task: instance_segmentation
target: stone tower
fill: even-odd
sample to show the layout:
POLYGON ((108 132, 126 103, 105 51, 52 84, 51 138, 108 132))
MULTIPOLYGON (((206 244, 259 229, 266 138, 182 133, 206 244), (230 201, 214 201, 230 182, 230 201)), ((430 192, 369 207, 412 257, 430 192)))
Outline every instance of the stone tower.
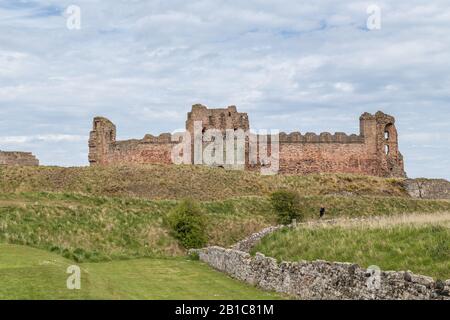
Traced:
POLYGON ((210 129, 218 129, 224 132, 227 129, 235 129, 233 130, 241 129, 245 131, 249 130, 249 122, 247 113, 238 113, 236 106, 230 106, 226 108, 218 109, 208 109, 207 107, 200 104, 192 105, 192 110, 188 114, 186 124, 186 128, 189 132, 193 133, 195 121, 202 121, 203 131, 210 129))
POLYGON ((114 124, 109 120, 103 117, 96 117, 93 121, 93 129, 90 133, 89 146, 89 161, 91 165, 102 165, 107 164, 107 157, 110 148, 112 144, 116 142, 116 128, 114 124))
POLYGON ((377 170, 377 175, 387 177, 402 177, 406 176, 404 169, 403 156, 399 151, 397 130, 395 126, 395 118, 380 111, 373 115, 365 112, 360 118, 361 137, 364 137, 367 151, 373 154, 376 154, 377 160, 376 168, 377 170))

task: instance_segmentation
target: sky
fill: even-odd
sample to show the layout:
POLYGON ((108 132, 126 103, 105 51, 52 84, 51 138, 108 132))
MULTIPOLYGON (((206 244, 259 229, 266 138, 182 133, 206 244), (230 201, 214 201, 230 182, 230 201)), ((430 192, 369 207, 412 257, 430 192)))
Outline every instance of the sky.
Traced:
POLYGON ((93 116, 105 116, 117 125, 118 139, 141 138, 147 133, 157 134, 183 128, 187 113, 193 104, 199 103, 212 107, 237 106, 239 112, 247 112, 253 129, 278 129, 282 131, 359 133, 359 116, 363 113, 381 110, 396 117, 400 148, 404 156, 407 174, 411 177, 450 178, 450 4, 448 0, 371 1, 227 0, 103 0, 58 0, 50 1, 0 0, 0 151, 32 151, 44 165, 87 166, 88 138, 93 116), (380 8, 380 29, 369 28, 367 22, 373 13, 366 11, 371 4, 380 8), (74 17, 67 10, 72 4, 80 7, 80 29, 67 28, 67 22, 74 17))

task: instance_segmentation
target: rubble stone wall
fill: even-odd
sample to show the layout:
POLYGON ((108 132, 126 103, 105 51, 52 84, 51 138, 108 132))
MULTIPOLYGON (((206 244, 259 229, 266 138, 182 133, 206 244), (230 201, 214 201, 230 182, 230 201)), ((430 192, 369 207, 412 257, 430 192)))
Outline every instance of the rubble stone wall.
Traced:
POLYGON ((204 249, 194 250, 199 254, 199 259, 216 269, 229 275, 234 278, 256 286, 262 289, 287 294, 300 299, 363 299, 367 300, 398 299, 421 299, 449 300, 450 281, 434 281, 431 277, 416 275, 410 272, 380 271, 373 269, 364 269, 355 264, 335 262, 317 261, 282 262, 278 263, 275 259, 267 257, 259 253, 254 257, 247 253, 237 250, 218 247, 209 247, 204 249))

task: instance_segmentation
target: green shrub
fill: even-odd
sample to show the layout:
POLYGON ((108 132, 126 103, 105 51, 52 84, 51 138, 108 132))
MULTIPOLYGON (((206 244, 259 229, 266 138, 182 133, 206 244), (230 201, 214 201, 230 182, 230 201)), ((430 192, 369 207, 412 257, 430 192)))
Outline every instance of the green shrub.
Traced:
POLYGON ((193 261, 198 261, 200 260, 199 253, 197 252, 190 252, 188 258, 193 261))
POLYGON ((300 203, 300 199, 299 195, 295 192, 285 190, 281 190, 272 193, 270 198, 273 209, 276 213, 278 217, 278 222, 282 224, 290 224, 294 218, 299 221, 302 217, 300 203))
POLYGON ((169 224, 173 232, 174 237, 180 241, 185 248, 200 248, 207 244, 206 224, 204 215, 198 204, 192 200, 188 199, 180 202, 170 213, 168 219, 169 224))

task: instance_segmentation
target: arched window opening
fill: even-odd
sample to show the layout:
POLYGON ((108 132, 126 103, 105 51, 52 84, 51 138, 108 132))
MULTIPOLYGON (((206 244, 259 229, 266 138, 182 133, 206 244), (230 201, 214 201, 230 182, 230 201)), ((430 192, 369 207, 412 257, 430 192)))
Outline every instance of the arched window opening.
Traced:
POLYGON ((396 131, 394 126, 391 122, 390 124, 387 124, 384 130, 384 139, 391 142, 396 140, 397 139, 396 135, 396 131))
POLYGON ((385 145, 385 154, 388 155, 389 155, 390 151, 389 145, 385 145))

